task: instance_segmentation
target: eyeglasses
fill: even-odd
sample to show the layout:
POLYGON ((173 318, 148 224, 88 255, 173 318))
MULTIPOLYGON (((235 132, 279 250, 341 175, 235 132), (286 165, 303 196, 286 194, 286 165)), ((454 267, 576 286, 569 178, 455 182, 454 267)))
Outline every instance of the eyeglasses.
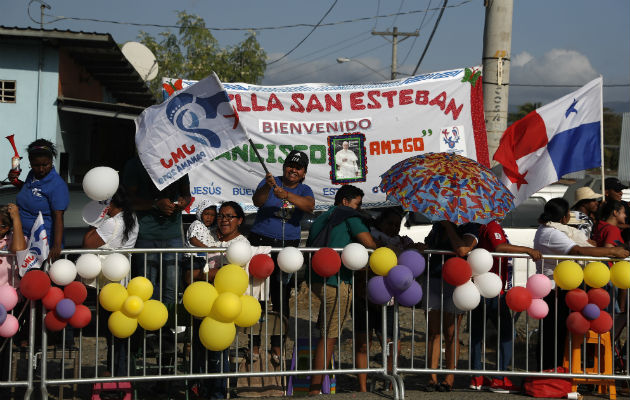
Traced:
POLYGON ((239 217, 236 215, 229 215, 223 214, 219 214, 215 217, 218 219, 226 219, 230 221, 233 219, 239 217))

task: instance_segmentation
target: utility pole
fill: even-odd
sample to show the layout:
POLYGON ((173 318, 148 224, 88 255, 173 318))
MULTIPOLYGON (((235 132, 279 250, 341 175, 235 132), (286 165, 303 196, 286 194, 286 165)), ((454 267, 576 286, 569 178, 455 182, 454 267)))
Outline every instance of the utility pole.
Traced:
POLYGON ((493 166, 492 158, 499 144, 500 139, 507 126, 508 101, 510 68, 513 0, 485 0, 485 22, 483 42, 483 90, 485 119, 487 134, 489 157, 493 166))
POLYGON ((372 35, 376 35, 385 36, 387 41, 391 41, 386 36, 392 36, 391 42, 392 44, 392 53, 391 76, 392 80, 396 79, 397 73, 397 44, 412 36, 419 36, 418 31, 414 32, 398 32, 398 27, 393 27, 393 31, 379 32, 371 31, 372 35), (403 37, 402 39, 398 40, 399 35, 403 37))

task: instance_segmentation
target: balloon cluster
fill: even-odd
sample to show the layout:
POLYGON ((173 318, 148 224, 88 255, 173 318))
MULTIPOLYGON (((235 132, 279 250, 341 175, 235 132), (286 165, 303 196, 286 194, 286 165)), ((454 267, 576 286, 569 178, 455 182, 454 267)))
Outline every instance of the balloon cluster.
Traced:
POLYGON ((612 328, 613 320, 609 313, 603 310, 610 304, 610 297, 606 290, 599 288, 591 288, 588 293, 581 289, 576 288, 570 291, 566 294, 565 301, 571 312, 568 317, 566 322, 568 330, 574 334, 582 335, 587 333, 589 329, 599 334, 607 333, 612 328))
POLYGON ((493 259, 491 254, 487 250, 479 248, 471 251, 466 260, 459 257, 448 258, 442 267, 442 277, 445 282, 456 287, 453 292, 452 299, 455 306, 462 311, 468 311, 472 310, 478 306, 482 296, 486 298, 492 298, 499 295, 502 287, 502 283, 500 278, 497 274, 490 272, 493 264, 493 259))
MULTIPOLYGON (((67 260, 59 260, 53 263, 53 267, 60 261, 66 261, 73 266, 64 264, 63 271, 74 269, 74 276, 78 275, 87 280, 92 280, 100 276, 107 281, 116 282, 120 281, 128 275, 130 270, 130 263, 128 257, 119 253, 113 253, 108 255, 101 261, 100 257, 94 254, 83 254, 76 260, 76 266, 67 260)), ((54 280, 51 266, 51 279, 54 280)))
POLYGON ((372 302, 380 305, 387 304, 393 297, 400 305, 411 307, 419 303, 422 298, 423 294, 422 288, 415 279, 423 273, 425 269, 425 259, 421 254, 413 250, 407 250, 403 252, 397 257, 395 253, 390 249, 386 247, 382 247, 375 250, 369 257, 369 264, 371 269, 376 275, 368 281, 367 289, 368 299, 372 302))
MULTIPOLYGON (((252 259, 252 250, 250 244, 243 242, 237 242, 230 245, 226 252, 226 257, 231 264, 227 264, 219 269, 214 279, 214 285, 204 281, 194 282, 186 288, 183 297, 183 305, 191 315, 203 319, 199 329, 199 337, 201 342, 208 350, 221 351, 228 348, 236 336, 236 326, 249 327, 257 323, 261 315, 261 307, 259 302, 256 298, 245 294, 249 283, 248 275, 243 267, 252 259)), ((269 265, 270 258, 259 257, 255 260, 253 272, 250 264, 250 272, 252 276, 265 277, 273 271, 273 262, 269 265)))
POLYGON ((621 289, 626 289, 630 288, 630 262, 626 261, 620 261, 615 263, 609 268, 604 264, 600 262, 592 262, 586 265, 583 270, 581 266, 574 261, 566 260, 559 263, 554 270, 554 280, 559 287, 565 290, 571 290, 580 286, 583 281, 589 286, 595 288, 599 288, 605 285, 610 281, 617 287, 621 289))
POLYGON ((8 314, 16 305, 18 301, 18 295, 16 289, 6 283, 5 285, 0 286, 0 337, 6 338, 11 337, 17 333, 19 326, 17 318, 11 314, 8 314))
POLYGON ((42 303, 48 311, 44 319, 45 327, 52 331, 59 331, 65 328, 69 324, 75 328, 82 328, 86 326, 90 323, 92 317, 91 312, 88 307, 82 304, 87 297, 87 288, 80 282, 76 281, 72 281, 63 288, 63 290, 52 285, 46 294, 42 299, 42 303))
POLYGON ((507 305, 512 311, 519 312, 527 311, 528 315, 532 318, 537 319, 542 319, 548 314, 549 310, 547 303, 543 300, 550 292, 553 286, 551 280, 546 276, 542 274, 535 274, 529 277, 525 287, 517 286, 511 288, 506 295, 506 301, 507 305))
POLYGON ((126 288, 118 283, 109 283, 102 288, 99 294, 99 302, 104 309, 112 313, 108 319, 108 328, 116 338, 128 338, 136 331, 138 324, 144 329, 150 331, 157 330, 164 326, 168 317, 168 312, 165 305, 157 300, 150 300, 154 289, 152 283, 146 277, 137 277, 130 280, 126 288))
POLYGON ((20 282, 20 291, 25 298, 35 301, 41 299, 44 306, 48 311, 44 320, 46 328, 52 331, 59 331, 63 329, 69 324, 75 328, 82 328, 88 325, 91 320, 91 313, 89 308, 82 304, 87 296, 87 290, 82 283, 74 280, 76 273, 73 263, 67 260, 61 259, 52 264, 48 274, 41 270, 31 270, 26 273, 20 282), (66 286, 62 289, 51 285, 51 281, 60 286, 66 286))

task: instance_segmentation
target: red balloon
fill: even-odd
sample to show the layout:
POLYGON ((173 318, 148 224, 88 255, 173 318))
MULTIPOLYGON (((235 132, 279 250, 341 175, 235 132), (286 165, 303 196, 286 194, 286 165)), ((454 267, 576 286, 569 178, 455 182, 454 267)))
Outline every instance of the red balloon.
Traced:
POLYGON ((590 329, 599 334, 605 333, 611 330, 613 323, 612 317, 605 311, 601 311, 599 317, 594 320, 590 321, 590 329))
POLYGON ((55 311, 51 310, 46 315, 44 320, 46 328, 51 331, 60 331, 67 326, 67 320, 61 318, 57 315, 55 311))
POLYGON ((272 259, 269 255, 265 254, 257 254, 252 257, 249 263, 249 271, 250 275, 260 279, 264 279, 270 276, 274 269, 274 263, 272 259))
POLYGON ((56 287, 51 287, 46 294, 42 299, 42 303, 47 310, 54 310, 58 302, 64 298, 64 292, 60 288, 56 287))
POLYGON ((531 294, 525 287, 515 286, 508 291, 506 295, 506 303, 510 309, 516 312, 522 312, 528 309, 532 302, 532 298, 531 294))
POLYGON ((341 260, 339 254, 331 248, 324 247, 317 251, 313 256, 311 261, 313 270, 319 275, 325 278, 335 275, 340 269, 341 265, 341 260))
POLYGON ((72 317, 67 321, 72 327, 77 328, 82 328, 86 326, 90 323, 92 317, 90 309, 86 306, 82 304, 78 304, 76 308, 75 312, 72 317))
POLYGON ((610 296, 608 292, 604 289, 600 288, 591 288, 587 294, 588 298, 588 302, 595 304, 601 309, 605 309, 609 305, 610 301, 610 296))
POLYGON ((578 288, 568 291, 565 298, 565 302, 568 307, 573 311, 579 312, 589 303, 589 299, 587 293, 583 290, 578 288))
POLYGON ((38 300, 43 298, 46 294, 51 286, 50 278, 46 272, 39 270, 31 270, 26 273, 20 282, 20 291, 28 300, 38 300))
POLYGON ((65 298, 71 299, 74 303, 78 305, 83 303, 87 297, 87 290, 84 284, 78 281, 74 281, 67 285, 66 285, 63 291, 65 298))
POLYGON ((587 333, 590 328, 591 322, 586 319, 580 312, 572 312, 568 317, 566 323, 568 330, 574 334, 583 335, 587 333))
POLYGON ((458 257, 452 257, 445 262, 442 268, 442 276, 444 281, 453 286, 458 286, 463 284, 467 282, 471 279, 472 275, 472 270, 468 262, 462 258, 458 257))

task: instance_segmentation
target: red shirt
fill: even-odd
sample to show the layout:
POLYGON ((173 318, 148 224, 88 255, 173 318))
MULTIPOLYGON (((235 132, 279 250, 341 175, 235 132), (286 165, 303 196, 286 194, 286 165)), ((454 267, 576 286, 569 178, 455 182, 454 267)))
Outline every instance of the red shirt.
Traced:
POLYGON ((596 242, 598 247, 605 247, 606 244, 611 244, 614 246, 620 246, 624 244, 624 241, 621 235, 621 230, 616 226, 610 224, 604 221, 598 221, 598 222, 593 233, 593 238, 596 242))
MULTIPOLYGON (((479 236, 479 242, 477 247, 485 249, 491 252, 495 252, 497 246, 504 243, 508 243, 508 241, 504 231, 500 224, 496 221, 491 221, 490 223, 481 226, 479 236)), ((506 257, 493 257, 494 262, 490 272, 498 274, 501 278, 504 288, 508 277, 508 266, 506 257)))

